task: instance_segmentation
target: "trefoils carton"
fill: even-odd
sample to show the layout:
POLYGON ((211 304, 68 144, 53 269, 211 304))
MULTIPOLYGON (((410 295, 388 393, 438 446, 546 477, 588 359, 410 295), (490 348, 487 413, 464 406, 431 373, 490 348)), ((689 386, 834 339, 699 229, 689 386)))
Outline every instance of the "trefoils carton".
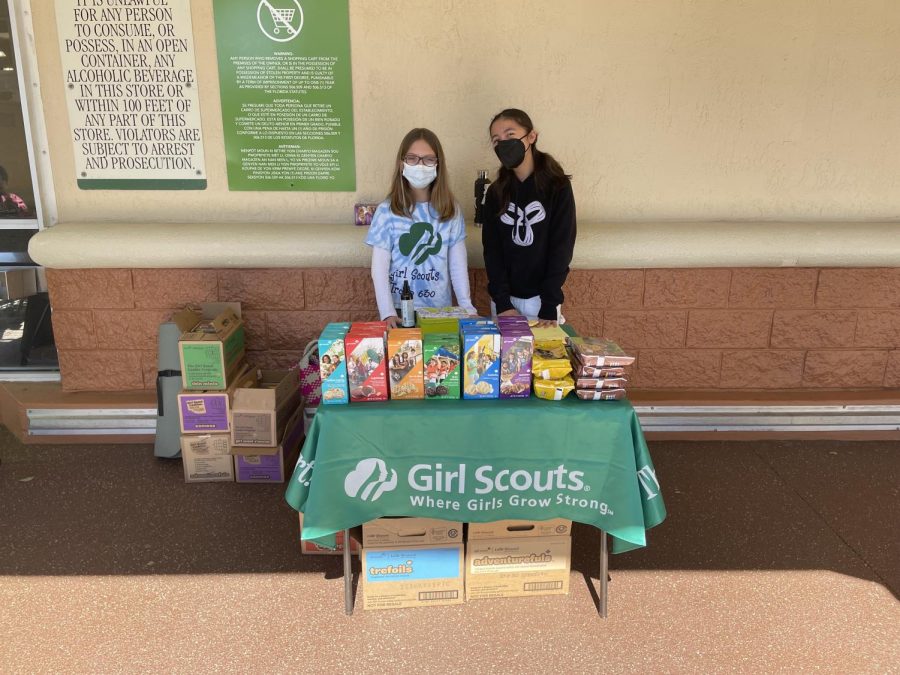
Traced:
POLYGON ((464 600, 464 556, 463 543, 381 548, 362 548, 362 592, 364 609, 368 610, 441 605, 462 604, 464 600))
POLYGON ((345 349, 345 338, 349 324, 333 323, 327 325, 318 339, 319 364, 322 395, 321 401, 323 405, 342 404, 349 404, 349 397, 345 349))
POLYGON ((549 537, 530 537, 475 540, 470 539, 467 546, 466 565, 466 600, 505 597, 568 594, 571 562, 571 536, 553 536, 549 537))
POLYGON ((393 400, 414 399, 424 399, 424 373, 423 340, 421 330, 417 329, 397 329, 389 331, 388 338, 388 356, 390 388, 390 395, 393 400))
POLYGON ((445 334, 441 333, 424 333, 423 338, 425 390, 426 399, 458 399, 460 395, 460 343, 458 334, 454 333, 445 334))

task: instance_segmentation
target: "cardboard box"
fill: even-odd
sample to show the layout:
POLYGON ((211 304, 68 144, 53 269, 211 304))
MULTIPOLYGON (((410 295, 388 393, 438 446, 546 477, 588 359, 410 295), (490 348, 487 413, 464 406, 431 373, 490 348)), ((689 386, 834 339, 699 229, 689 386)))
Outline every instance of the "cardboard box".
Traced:
POLYGON ((278 446, 267 448, 251 448, 231 446, 230 451, 234 458, 235 480, 240 483, 284 483, 297 461, 305 435, 303 429, 303 408, 298 406, 287 422, 278 446))
POLYGON ((443 399, 458 399, 460 395, 460 342, 457 334, 427 333, 423 332, 423 337, 425 392, 427 398, 432 400, 443 399))
POLYGON ((231 417, 232 446, 246 448, 275 447, 278 443, 289 419, 293 416, 299 405, 302 397, 299 381, 299 371, 262 370, 258 388, 240 388, 235 391, 231 417))
POLYGON ((349 404, 349 395, 347 373, 345 358, 345 341, 346 332, 341 325, 329 324, 320 336, 318 342, 319 363, 322 392, 321 404, 325 405, 342 404, 349 404))
POLYGON ((208 391, 182 392, 177 396, 181 434, 198 434, 227 433, 231 431, 230 414, 234 393, 238 388, 253 387, 257 384, 257 371, 243 362, 238 373, 226 391, 208 391))
POLYGON ((232 457, 230 453, 230 436, 226 434, 215 434, 213 435, 186 435, 181 437, 181 450, 184 473, 186 483, 207 482, 234 482, 234 466, 232 457))
POLYGON ((466 566, 466 600, 507 597, 568 594, 571 559, 571 536, 554 537, 528 537, 470 541, 467 545, 466 566))
POLYGON ((558 518, 540 521, 526 520, 502 520, 485 523, 468 523, 468 540, 533 537, 562 536, 571 536, 572 521, 558 518))
POLYGON ((464 546, 460 543, 419 547, 379 548, 362 550, 362 592, 364 609, 368 610, 443 605, 462 604, 464 600, 464 546))
POLYGON ((388 401, 388 389, 385 356, 385 346, 383 332, 372 331, 356 332, 355 326, 346 337, 345 343, 348 381, 351 402, 388 401))
POLYGON ((501 328, 501 337, 500 391, 499 396, 504 399, 517 398, 529 398, 531 394, 531 385, 534 338, 530 331, 526 330, 507 329, 501 328))
MULTIPOLYGON (((336 533, 336 549, 330 549, 320 546, 311 541, 306 541, 302 540, 302 535, 304 515, 301 511, 299 515, 300 537, 301 535, 300 543, 301 553, 307 555, 342 555, 344 550, 344 535, 343 531, 336 533)), ((360 543, 352 537, 350 539, 350 550, 352 555, 358 555, 360 551, 360 543)))
POLYGON ((187 309, 175 314, 172 319, 182 332, 179 342, 179 355, 182 374, 182 385, 184 390, 225 390, 237 373, 245 352, 245 338, 244 325, 240 317, 240 306, 233 303, 209 303, 201 305, 201 310, 187 309))
POLYGON ((388 335, 388 350, 387 354, 389 369, 390 393, 391 398, 396 400, 411 399, 423 399, 425 395, 424 390, 423 345, 421 330, 417 329, 391 330, 388 335))
POLYGON ((467 399, 489 399, 498 398, 499 394, 500 356, 500 334, 494 329, 483 327, 463 333, 464 362, 463 367, 463 397, 467 399))
POLYGON ((363 546, 367 548, 440 544, 461 542, 463 538, 462 522, 448 521, 438 519, 411 517, 384 517, 363 524, 362 528, 363 538, 363 546))

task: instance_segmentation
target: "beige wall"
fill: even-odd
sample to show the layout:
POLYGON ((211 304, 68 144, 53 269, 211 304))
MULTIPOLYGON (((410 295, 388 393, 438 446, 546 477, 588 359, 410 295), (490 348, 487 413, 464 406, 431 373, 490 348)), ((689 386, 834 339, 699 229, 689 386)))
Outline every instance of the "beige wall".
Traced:
POLYGON ((554 153, 574 176, 579 215, 582 221, 753 219, 859 220, 900 218, 900 192, 895 188, 900 166, 900 3, 895 0, 654 0, 524 0, 517 2, 481 0, 350 0, 358 183, 358 193, 228 193, 226 181, 211 0, 192 0, 209 189, 191 193, 83 192, 75 184, 52 0, 31 0, 60 222, 336 222, 348 217, 353 201, 379 198, 387 187, 391 158, 402 135, 411 127, 425 124, 437 132, 445 143, 456 192, 470 212, 471 182, 478 167, 495 167, 484 128, 493 113, 508 104, 526 108, 537 122, 543 148, 554 153))

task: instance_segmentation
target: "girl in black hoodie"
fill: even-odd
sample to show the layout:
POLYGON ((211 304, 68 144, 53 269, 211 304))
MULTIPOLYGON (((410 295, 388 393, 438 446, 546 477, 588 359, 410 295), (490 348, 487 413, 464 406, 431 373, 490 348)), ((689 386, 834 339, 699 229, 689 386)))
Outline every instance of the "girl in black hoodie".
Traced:
POLYGON ((482 238, 489 290, 496 315, 520 313, 547 326, 562 321, 561 308, 564 298, 562 288, 568 274, 576 237, 576 214, 571 179, 552 156, 536 149, 538 134, 529 116, 519 109, 506 109, 495 115, 490 124, 490 138, 501 164, 496 180, 491 184, 485 200, 482 238))

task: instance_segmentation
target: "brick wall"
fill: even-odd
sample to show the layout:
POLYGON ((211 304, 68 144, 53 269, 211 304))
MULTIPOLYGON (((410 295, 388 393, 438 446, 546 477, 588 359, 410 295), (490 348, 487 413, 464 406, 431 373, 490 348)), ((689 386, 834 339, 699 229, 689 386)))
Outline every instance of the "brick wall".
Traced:
MULTIPOLYGON (((584 334, 611 336, 638 357, 631 384, 639 388, 752 389, 900 388, 900 269, 754 268, 718 269, 573 270, 566 287, 565 316, 584 334)), ((284 367, 296 361, 304 345, 329 321, 377 319, 368 269, 270 269, 242 270, 115 269, 111 270, 47 270, 63 389, 114 391, 155 387, 157 327, 178 307, 202 301, 239 301, 243 305, 250 362, 265 367, 284 367)), ((488 308, 484 270, 472 271, 474 302, 483 313, 488 308)))

